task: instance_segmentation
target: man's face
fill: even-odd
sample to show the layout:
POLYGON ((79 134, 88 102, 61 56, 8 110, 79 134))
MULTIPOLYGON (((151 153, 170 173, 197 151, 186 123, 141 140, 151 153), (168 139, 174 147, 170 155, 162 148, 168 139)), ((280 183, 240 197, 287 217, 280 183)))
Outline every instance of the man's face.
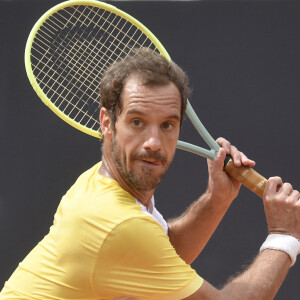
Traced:
POLYGON ((147 86, 141 85, 138 79, 133 76, 128 79, 121 94, 122 110, 117 119, 115 126, 115 130, 112 134, 112 157, 117 168, 125 180, 135 188, 142 191, 148 191, 154 189, 160 182, 164 176, 174 156, 177 142, 180 130, 180 122, 181 100, 179 92, 176 86, 172 83, 156 86, 147 86))

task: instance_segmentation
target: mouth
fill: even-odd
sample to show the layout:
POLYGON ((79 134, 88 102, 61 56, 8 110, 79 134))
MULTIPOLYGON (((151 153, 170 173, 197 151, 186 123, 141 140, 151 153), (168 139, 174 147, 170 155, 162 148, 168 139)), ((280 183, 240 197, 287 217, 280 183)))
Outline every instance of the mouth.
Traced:
POLYGON ((150 159, 142 159, 141 161, 149 165, 161 165, 161 161, 149 158, 150 159))

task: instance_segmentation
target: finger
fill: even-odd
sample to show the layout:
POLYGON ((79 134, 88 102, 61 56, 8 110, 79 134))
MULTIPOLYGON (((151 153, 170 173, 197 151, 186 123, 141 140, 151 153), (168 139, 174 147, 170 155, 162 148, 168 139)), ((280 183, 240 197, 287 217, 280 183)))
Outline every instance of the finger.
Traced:
POLYGON ((296 202, 295 200, 295 207, 299 207, 297 208, 300 209, 300 192, 298 192, 299 194, 298 193, 298 198, 296 202))
POLYGON ((252 167, 253 166, 255 165, 255 161, 252 160, 248 158, 245 154, 241 152, 227 140, 225 138, 219 137, 217 140, 218 144, 224 149, 225 149, 227 155, 230 155, 233 161, 236 166, 241 166, 241 164, 252 167))
POLYGON ((289 195, 293 192, 293 188, 291 184, 289 183, 283 183, 281 187, 279 188, 278 193, 284 196, 288 196, 289 195))
POLYGON ((285 205, 285 211, 289 212, 293 212, 295 208, 296 203, 299 201, 299 192, 295 190, 294 190, 290 193, 291 194, 282 199, 285 205))
POLYGON ((231 149, 230 154, 232 158, 235 165, 237 166, 241 166, 242 162, 242 155, 240 151, 238 151, 238 150, 235 146, 231 146, 231 149))
POLYGON ((284 183, 278 190, 277 194, 276 194, 274 199, 278 202, 276 203, 281 203, 282 205, 286 205, 287 203, 291 204, 292 197, 291 199, 290 196, 293 191, 293 189, 291 185, 292 184, 287 183, 284 183))
POLYGON ((255 162, 249 159, 248 158, 245 154, 238 150, 235 146, 231 146, 231 154, 230 154, 232 158, 235 165, 237 166, 241 166, 242 164, 248 166, 254 166, 255 164, 255 162))
POLYGON ((291 194, 287 197, 287 202, 291 204, 295 204, 298 200, 299 202, 299 198, 300 196, 299 191, 295 190, 293 190, 291 194))
POLYGON ((226 157, 226 152, 224 148, 220 148, 217 155, 216 156, 214 160, 214 164, 217 169, 223 170, 224 166, 224 161, 226 157))
POLYGON ((272 177, 268 179, 264 193, 264 198, 268 198, 276 194, 283 184, 282 179, 279 177, 272 177))
POLYGON ((214 159, 215 160, 207 159, 207 163, 209 172, 213 171, 211 170, 214 169, 223 170, 224 168, 224 162, 226 157, 226 153, 224 149, 222 148, 220 148, 217 154, 214 159))
POLYGON ((230 154, 231 150, 231 143, 227 140, 224 138, 220 137, 216 140, 219 145, 224 149, 225 149, 226 153, 226 154, 230 154))
POLYGON ((247 157, 244 153, 240 152, 241 153, 241 157, 242 163, 243 165, 252 167, 256 164, 255 161, 252 160, 247 157))

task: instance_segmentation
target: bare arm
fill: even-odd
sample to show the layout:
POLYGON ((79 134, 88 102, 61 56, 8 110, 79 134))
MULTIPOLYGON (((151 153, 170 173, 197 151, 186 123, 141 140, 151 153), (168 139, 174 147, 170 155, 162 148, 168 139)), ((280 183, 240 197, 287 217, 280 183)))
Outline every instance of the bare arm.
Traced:
MULTIPOLYGON (((219 153, 213 162, 208 162, 209 176, 209 181, 206 193, 201 197, 180 217, 170 222, 169 227, 169 234, 171 242, 180 256, 188 263, 192 262, 203 249, 229 207, 239 190, 240 184, 227 176, 223 171, 223 164, 226 153, 231 154, 236 165, 243 164, 252 166, 254 163, 223 139, 219 139, 219 142, 224 149, 220 149, 219 153)), ((190 300, 201 299, 226 299, 239 300, 256 299, 269 300, 273 299, 285 278, 291 265, 291 258, 283 251, 267 249, 260 253, 247 270, 227 283, 221 290, 217 289, 205 281, 198 291, 186 299, 190 300)), ((283 183, 280 177, 273 177, 268 180, 263 199, 269 233, 277 233, 285 235, 291 235, 299 240, 300 236, 300 193, 292 188, 289 183, 283 183)))
MULTIPOLYGON (((260 253, 250 267, 242 274, 238 276, 228 283, 223 289, 219 290, 215 288, 205 281, 198 291, 186 299, 190 300, 201 299, 233 299, 231 300, 240 299, 259 299, 266 300, 273 299, 285 278, 288 271, 291 265, 291 260, 288 254, 278 250, 274 250, 266 249, 260 253)), ((279 177, 273 177, 268 181, 264 195, 264 206, 270 233, 279 233, 285 235, 291 235, 299 240, 300 236, 300 194, 297 190, 293 190, 292 186, 288 183, 283 184, 279 177)))
POLYGON ((203 249, 222 219, 233 200, 237 196, 240 186, 238 182, 228 176, 223 170, 226 154, 231 154, 235 163, 237 166, 242 163, 246 165, 253 166, 255 163, 247 158, 244 154, 240 152, 225 139, 221 138, 217 141, 222 147, 219 152, 214 161, 208 160, 209 181, 207 190, 197 201, 193 203, 185 213, 177 219, 171 220, 168 224, 170 241, 177 252, 188 264, 192 263, 203 249))
POLYGON ((291 263, 289 256, 283 252, 274 250, 266 250, 259 254, 251 266, 242 274, 230 281, 223 289, 219 290, 215 288, 207 282, 205 281, 199 290, 188 298, 186 298, 187 300, 206 299, 216 300, 220 299, 241 300, 239 299, 248 300, 258 299, 261 300, 269 300, 273 299, 285 278, 291 263))
POLYGON ((220 205, 216 205, 214 200, 207 192, 204 195, 191 205, 183 215, 176 219, 168 222, 169 230, 169 235, 170 241, 176 251, 186 263, 190 264, 194 261, 204 248, 210 238, 219 224, 231 203, 231 201, 225 202, 220 205))

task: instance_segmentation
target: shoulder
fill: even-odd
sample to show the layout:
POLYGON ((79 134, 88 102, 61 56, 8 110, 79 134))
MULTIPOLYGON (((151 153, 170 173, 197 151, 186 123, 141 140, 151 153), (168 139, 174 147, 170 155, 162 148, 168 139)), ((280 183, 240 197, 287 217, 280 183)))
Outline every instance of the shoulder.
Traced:
POLYGON ((133 217, 118 224, 107 236, 103 242, 97 258, 93 273, 93 286, 99 295, 105 292, 109 293, 111 291, 120 295, 134 296, 138 298, 154 298, 165 293, 171 296, 164 298, 159 297, 156 299, 182 299, 196 291, 202 285, 202 280, 191 267, 184 262, 177 254, 161 226, 156 222, 145 218, 133 217), (180 293, 180 297, 176 297, 177 293, 180 293))
POLYGON ((130 244, 130 247, 135 247, 135 251, 146 251, 148 252, 166 242, 169 246, 169 239, 160 224, 157 223, 152 217, 145 214, 142 211, 141 213, 131 217, 124 220, 114 227, 114 228, 107 237, 105 241, 106 245, 110 243, 116 244, 123 245, 127 248, 130 244))

